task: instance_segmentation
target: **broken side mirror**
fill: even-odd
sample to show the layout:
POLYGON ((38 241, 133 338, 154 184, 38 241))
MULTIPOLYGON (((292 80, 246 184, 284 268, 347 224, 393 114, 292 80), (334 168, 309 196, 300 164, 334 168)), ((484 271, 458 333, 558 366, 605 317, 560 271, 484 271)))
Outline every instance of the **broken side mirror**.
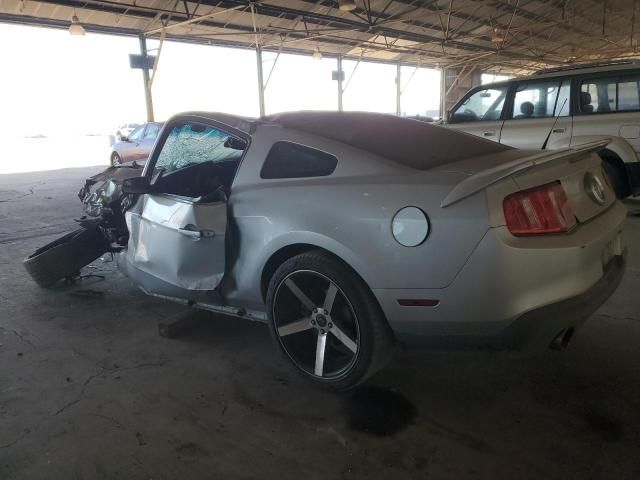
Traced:
POLYGON ((143 176, 135 177, 124 179, 122 183, 122 192, 126 194, 141 194, 150 193, 152 189, 150 182, 148 178, 143 176))

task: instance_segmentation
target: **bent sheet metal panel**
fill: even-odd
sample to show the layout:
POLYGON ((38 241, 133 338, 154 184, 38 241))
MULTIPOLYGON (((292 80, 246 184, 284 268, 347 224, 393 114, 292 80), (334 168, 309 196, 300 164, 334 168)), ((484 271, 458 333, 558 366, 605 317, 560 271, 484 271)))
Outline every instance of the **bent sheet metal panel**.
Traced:
POLYGON ((145 195, 141 200, 141 206, 126 213, 126 219, 130 234, 127 253, 128 260, 134 267, 163 281, 188 290, 214 290, 222 279, 225 269, 225 238, 227 218, 227 206, 225 202, 200 204, 184 199, 168 195, 145 195), (209 230, 216 233, 213 237, 194 238, 181 234, 178 230, 187 226, 193 226, 199 230, 209 230))

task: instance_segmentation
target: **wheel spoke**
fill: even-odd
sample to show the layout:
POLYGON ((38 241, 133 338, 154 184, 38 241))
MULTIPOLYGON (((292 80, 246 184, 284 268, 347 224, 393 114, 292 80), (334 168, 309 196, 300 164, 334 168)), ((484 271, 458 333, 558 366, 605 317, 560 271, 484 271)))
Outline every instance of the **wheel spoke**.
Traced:
POLYGON ((289 278, 284 282, 290 290, 298 299, 298 300, 310 310, 316 308, 312 301, 306 296, 290 278, 289 278))
POLYGON ((339 340, 350 350, 355 354, 357 349, 357 344, 350 338, 334 323, 332 327, 329 331, 339 340))
POLYGON ((315 375, 319 376, 323 375, 324 364, 324 360, 326 344, 326 334, 319 334, 317 338, 316 354, 315 365, 315 375))
POLYGON ((329 287, 326 294, 323 306, 323 309, 327 311, 330 315, 336 295, 338 290, 336 286, 332 283, 330 283, 329 287))
POLYGON ((278 328, 278 333, 281 337, 304 331, 305 331, 313 327, 310 322, 310 318, 306 317, 301 319, 282 326, 278 328))

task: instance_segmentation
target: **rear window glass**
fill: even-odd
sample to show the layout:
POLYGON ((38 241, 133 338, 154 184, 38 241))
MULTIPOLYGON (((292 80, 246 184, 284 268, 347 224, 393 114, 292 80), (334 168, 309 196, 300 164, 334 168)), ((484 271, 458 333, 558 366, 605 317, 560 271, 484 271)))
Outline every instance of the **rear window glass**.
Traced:
POLYGON ((335 170, 337 163, 337 158, 331 154, 301 145, 289 142, 276 142, 269 152, 261 170, 261 178, 266 179, 289 178, 297 178, 327 176, 331 174, 335 170))

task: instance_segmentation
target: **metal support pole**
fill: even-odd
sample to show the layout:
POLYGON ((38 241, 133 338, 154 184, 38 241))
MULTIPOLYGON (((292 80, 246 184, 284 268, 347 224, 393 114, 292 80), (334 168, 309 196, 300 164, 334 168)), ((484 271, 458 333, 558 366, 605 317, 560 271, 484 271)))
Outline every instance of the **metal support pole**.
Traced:
POLYGON ((401 97, 402 93, 401 82, 401 64, 399 63, 397 64, 396 85, 396 115, 399 116, 401 115, 401 97))
POLYGON ((447 70, 444 66, 440 71, 441 78, 440 79, 440 116, 442 120, 447 121, 446 114, 447 114, 446 109, 447 109, 446 102, 446 74, 447 70))
POLYGON ((264 86, 263 71, 262 50, 260 46, 256 46, 257 71, 258 83, 259 105, 260 117, 265 116, 265 109, 264 86))
POLYGON ((146 104, 147 120, 149 122, 154 122, 154 117, 153 104, 151 90, 150 80, 148 67, 148 55, 145 35, 142 33, 139 37, 141 55, 143 58, 143 66, 142 71, 143 75, 145 99, 146 104))
POLYGON ((337 55, 337 67, 338 77, 337 81, 338 89, 338 111, 341 112, 343 111, 343 78, 342 59, 342 55, 337 55))

